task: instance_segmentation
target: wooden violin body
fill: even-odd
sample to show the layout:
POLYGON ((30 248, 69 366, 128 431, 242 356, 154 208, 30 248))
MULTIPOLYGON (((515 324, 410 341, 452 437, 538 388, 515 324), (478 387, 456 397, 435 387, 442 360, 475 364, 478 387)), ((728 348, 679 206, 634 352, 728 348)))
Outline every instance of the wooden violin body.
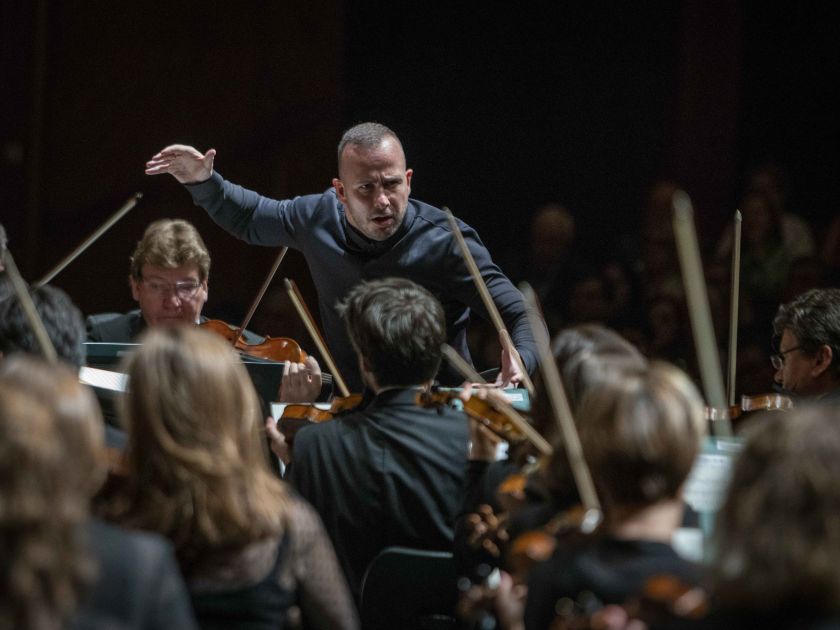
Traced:
POLYGON ((416 400, 417 406, 430 407, 442 405, 450 405, 456 401, 462 404, 464 412, 471 418, 478 422, 503 439, 513 444, 523 442, 527 437, 511 419, 509 415, 496 407, 488 400, 472 396, 467 400, 463 400, 457 391, 426 391, 418 393, 416 400))
POLYGON ((362 402, 363 398, 362 394, 351 394, 350 396, 334 398, 327 410, 315 403, 299 403, 286 405, 278 422, 278 429, 285 437, 291 449, 294 436, 299 429, 310 424, 328 421, 357 408, 362 402))
POLYGON ((284 337, 274 337, 266 336, 262 342, 256 344, 248 343, 241 334, 240 330, 221 320, 207 320, 199 325, 203 330, 208 330, 221 336, 240 352, 250 356, 282 362, 287 361, 298 363, 303 362, 307 355, 294 340, 284 337))
MULTIPOLYGON (((765 411, 784 411, 792 409, 794 405, 793 400, 787 396, 777 393, 769 393, 752 396, 742 396, 741 404, 729 406, 727 410, 729 420, 738 421, 743 421, 747 415, 758 412, 765 411)), ((713 407, 706 407, 706 420, 711 421, 720 420, 724 415, 722 411, 713 407)))

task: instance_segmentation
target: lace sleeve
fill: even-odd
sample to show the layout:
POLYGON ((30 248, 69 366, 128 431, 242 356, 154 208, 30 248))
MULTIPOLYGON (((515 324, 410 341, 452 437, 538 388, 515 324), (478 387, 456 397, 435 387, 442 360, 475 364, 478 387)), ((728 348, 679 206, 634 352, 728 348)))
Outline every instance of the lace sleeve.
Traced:
POLYGON ((289 516, 289 527, 290 547, 287 577, 292 579, 297 590, 305 628, 343 629, 354 630, 359 627, 357 612, 344 576, 340 568, 331 542, 324 529, 320 518, 311 506, 297 496, 293 501, 289 516))

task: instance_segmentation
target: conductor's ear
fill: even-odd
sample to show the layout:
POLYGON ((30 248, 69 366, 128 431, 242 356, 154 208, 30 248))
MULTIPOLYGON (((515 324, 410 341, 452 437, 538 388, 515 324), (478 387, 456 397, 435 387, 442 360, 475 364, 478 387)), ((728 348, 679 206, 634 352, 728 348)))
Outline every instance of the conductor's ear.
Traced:
POLYGON ((342 203, 346 203, 346 193, 344 185, 342 181, 338 178, 334 178, 332 181, 333 187, 335 188, 337 195, 342 203))

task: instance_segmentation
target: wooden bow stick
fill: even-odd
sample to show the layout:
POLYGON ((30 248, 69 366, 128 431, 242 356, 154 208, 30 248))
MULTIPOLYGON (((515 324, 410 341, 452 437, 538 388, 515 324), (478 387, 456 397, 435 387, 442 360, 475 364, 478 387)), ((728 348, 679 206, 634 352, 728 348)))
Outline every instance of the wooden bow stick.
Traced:
POLYGON ((29 289, 21 276, 10 251, 6 249, 4 258, 6 271, 10 278, 24 314, 30 325, 43 355, 49 363, 54 364, 58 363, 58 355, 51 341, 29 293, 29 289))
POLYGON ((592 532, 602 520, 602 510, 588 466, 585 460, 578 432, 555 360, 550 348, 550 341, 539 316, 540 311, 536 296, 531 286, 527 283, 521 283, 520 288, 525 300, 526 311, 535 339, 539 355, 539 363, 545 386, 558 427, 563 438, 563 442, 577 488, 586 511, 582 526, 583 531, 592 532))
POLYGON ((690 199, 684 191, 679 190, 674 193, 672 201, 674 209, 673 223, 683 280, 692 324, 692 328, 706 401, 713 409, 720 410, 722 416, 712 421, 712 430, 718 437, 728 437, 732 435, 732 430, 725 398, 722 374, 708 299, 694 223, 693 210, 690 199))
POLYGON ((249 309, 237 331, 232 344, 235 346, 244 333, 265 293, 267 289, 274 277, 288 250, 288 247, 283 246, 280 252, 257 294, 249 309))
POLYGON ((137 192, 128 199, 120 209, 109 218, 75 249, 69 254, 57 265, 39 280, 32 285, 35 290, 48 283, 53 279, 101 236, 132 209, 133 209, 143 196, 141 192, 137 192))
POLYGON ((285 279, 284 282, 289 296, 294 306, 332 374, 341 396, 348 397, 350 393, 345 382, 337 368, 324 340, 319 331, 312 316, 307 307, 295 283, 289 279, 285 279))
POLYGON ((502 346, 510 355, 516 363, 522 376, 522 382, 532 397, 534 394, 534 387, 520 356, 514 345, 497 308, 476 264, 474 259, 452 213, 448 208, 444 207, 443 210, 446 214, 454 237, 460 248, 463 258, 491 320, 498 333, 502 346))
MULTIPOLYGON (((527 420, 523 417, 506 401, 499 400, 497 405, 499 411, 507 417, 511 422, 538 450, 542 455, 550 455, 554 452, 551 446, 530 424, 527 420)), ((458 372, 469 382, 484 384, 485 380, 448 344, 443 344, 441 348, 444 355, 458 372)))
POLYGON ((742 218, 740 210, 736 210, 734 218, 733 241, 733 248, 731 266, 730 318, 728 360, 727 397, 730 408, 735 406, 736 372, 736 365, 738 334, 738 321, 739 297, 741 238, 742 218))

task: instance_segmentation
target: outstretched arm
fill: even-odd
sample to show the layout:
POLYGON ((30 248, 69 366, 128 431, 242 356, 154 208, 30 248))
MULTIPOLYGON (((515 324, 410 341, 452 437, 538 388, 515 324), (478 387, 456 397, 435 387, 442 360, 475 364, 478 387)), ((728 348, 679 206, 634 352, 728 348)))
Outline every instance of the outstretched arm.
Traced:
POLYGON ((314 212, 323 195, 312 195, 291 200, 277 200, 266 197, 225 180, 214 169, 215 149, 210 149, 204 154, 189 145, 174 144, 166 147, 152 157, 146 164, 145 172, 150 175, 169 174, 185 187, 192 197, 195 204, 205 209, 213 220, 229 233, 252 244, 267 246, 287 246, 301 250, 314 212))
POLYGON ((199 183, 207 180, 213 175, 213 161, 216 154, 215 149, 209 149, 204 155, 192 146, 177 144, 166 147, 152 157, 146 164, 145 174, 150 175, 157 175, 167 173, 171 174, 177 181, 183 184, 190 184, 199 183))

